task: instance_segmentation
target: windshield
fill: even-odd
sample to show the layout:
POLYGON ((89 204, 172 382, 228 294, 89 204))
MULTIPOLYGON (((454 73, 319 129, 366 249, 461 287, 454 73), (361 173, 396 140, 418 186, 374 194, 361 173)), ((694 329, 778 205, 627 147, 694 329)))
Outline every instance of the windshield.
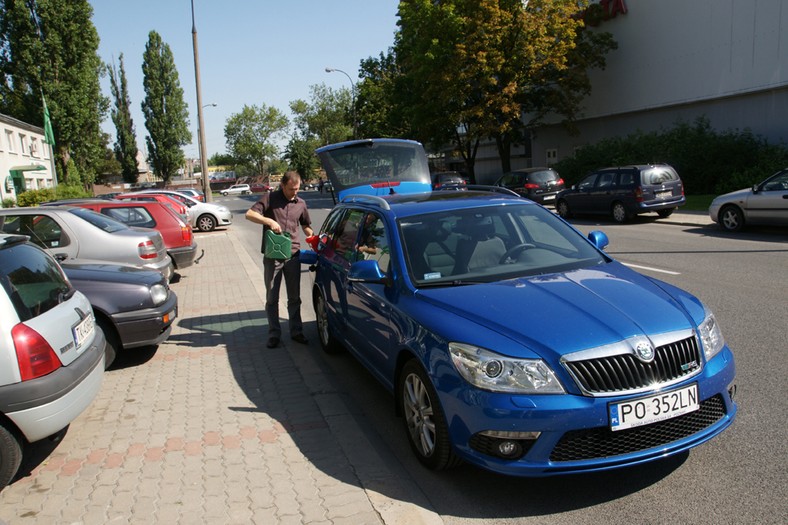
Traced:
POLYGON ((459 284, 473 282, 490 282, 511 278, 561 272, 592 266, 606 262, 605 257, 577 232, 540 206, 517 204, 440 212, 403 219, 398 223, 402 234, 409 274, 417 287, 459 284))

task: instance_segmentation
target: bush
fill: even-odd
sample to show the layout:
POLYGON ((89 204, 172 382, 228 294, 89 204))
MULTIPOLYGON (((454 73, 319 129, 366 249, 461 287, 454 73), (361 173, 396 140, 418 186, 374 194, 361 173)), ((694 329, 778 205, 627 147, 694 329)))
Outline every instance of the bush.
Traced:
POLYGON ((15 199, 11 198, 6 198, 2 200, 2 207, 5 208, 11 208, 16 206, 16 202, 15 199))
POLYGON ((707 119, 699 118, 692 124, 680 122, 671 130, 651 133, 636 132, 628 136, 605 139, 595 144, 581 148, 571 157, 564 159, 553 166, 570 185, 575 183, 590 171, 604 167, 631 164, 654 163, 666 163, 672 165, 683 179, 686 194, 719 194, 747 187, 763 180, 780 169, 788 166, 788 147, 784 144, 769 144, 761 137, 752 134, 749 130, 717 132, 712 130, 707 119))
POLYGON ((79 185, 60 185, 55 188, 48 188, 26 191, 17 195, 17 205, 21 207, 37 206, 43 203, 58 200, 74 198, 90 198, 92 195, 79 185))

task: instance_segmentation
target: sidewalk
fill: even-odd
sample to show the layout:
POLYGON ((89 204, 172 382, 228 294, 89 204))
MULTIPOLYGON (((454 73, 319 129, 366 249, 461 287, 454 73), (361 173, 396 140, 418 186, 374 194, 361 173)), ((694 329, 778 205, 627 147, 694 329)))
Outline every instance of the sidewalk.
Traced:
MULTIPOLYGON (((198 244, 206 253, 200 264, 181 271, 181 281, 172 285, 179 298, 179 315, 170 338, 154 352, 137 352, 138 359, 124 361, 125 367, 106 372, 101 393, 88 410, 73 423, 59 444, 36 444, 33 461, 23 464, 19 478, 0 493, 0 524, 42 523, 237 524, 438 524, 443 522, 400 466, 390 459, 347 406, 334 380, 320 369, 318 341, 312 339, 308 348, 285 339, 279 349, 265 349, 264 291, 260 261, 253 261, 231 228, 198 236, 198 244)), ((305 323, 315 320, 308 299, 302 307, 305 323)), ((304 290, 308 290, 309 274, 303 273, 304 290)))

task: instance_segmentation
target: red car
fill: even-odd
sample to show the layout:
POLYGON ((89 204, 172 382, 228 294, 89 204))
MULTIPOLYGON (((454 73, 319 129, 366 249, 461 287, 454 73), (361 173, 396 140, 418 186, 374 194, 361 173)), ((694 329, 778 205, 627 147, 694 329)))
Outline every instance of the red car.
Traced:
POLYGON ((186 224, 190 223, 189 216, 188 207, 177 199, 165 194, 126 193, 113 197, 117 200, 130 200, 143 201, 158 202, 165 205, 177 214, 186 224))
POLYGON ((69 202, 70 205, 82 207, 96 211, 133 227, 139 227, 156 229, 161 233, 168 254, 172 260, 175 268, 180 269, 190 266, 194 263, 197 252, 197 246, 190 224, 184 221, 167 206, 158 202, 135 200, 106 200, 96 199, 80 201, 69 202))

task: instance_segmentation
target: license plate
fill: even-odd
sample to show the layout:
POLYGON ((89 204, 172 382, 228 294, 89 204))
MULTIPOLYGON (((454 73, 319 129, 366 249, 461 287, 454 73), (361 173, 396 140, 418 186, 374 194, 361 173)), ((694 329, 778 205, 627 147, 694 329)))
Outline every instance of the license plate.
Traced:
POLYGON ((95 326, 95 321, 93 315, 89 315, 72 328, 72 331, 77 349, 80 349, 84 342, 90 337, 94 330, 95 326))
POLYGON ((657 192, 655 193, 655 197, 659 199, 666 199, 672 197, 672 192, 670 191, 663 191, 661 192, 657 192))
POLYGON ((612 432, 646 425, 662 421, 695 411, 699 408, 697 383, 681 389, 626 402, 612 404, 609 406, 610 426, 612 432))
POLYGON ((543 200, 547 201, 548 200, 553 200, 555 199, 555 195, 547 195, 546 197, 545 195, 543 200))

